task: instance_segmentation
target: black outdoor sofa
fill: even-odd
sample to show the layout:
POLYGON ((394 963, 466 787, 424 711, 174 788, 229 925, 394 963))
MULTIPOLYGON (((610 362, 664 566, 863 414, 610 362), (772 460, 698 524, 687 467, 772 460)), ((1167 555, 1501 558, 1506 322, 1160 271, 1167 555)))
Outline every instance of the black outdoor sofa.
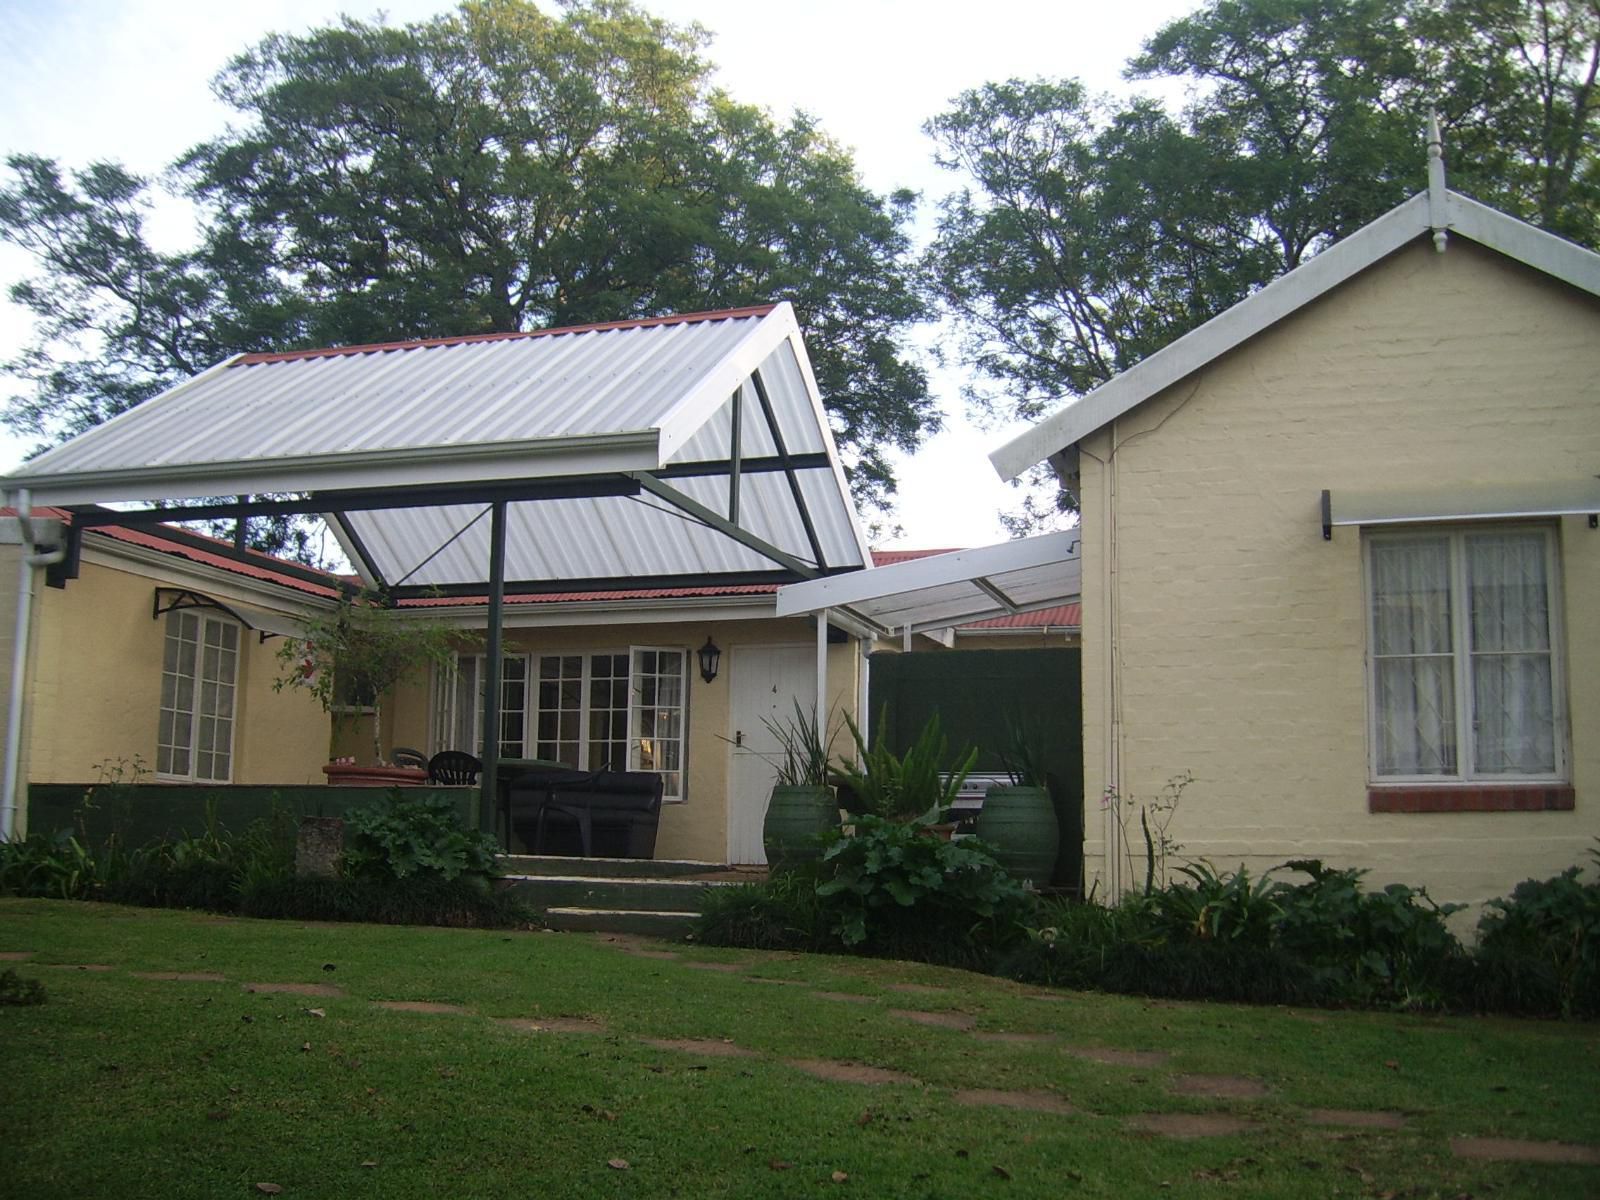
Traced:
POLYGON ((511 780, 507 798, 510 825, 530 853, 644 859, 653 858, 663 792, 663 776, 653 772, 586 771, 556 766, 533 769, 511 780))

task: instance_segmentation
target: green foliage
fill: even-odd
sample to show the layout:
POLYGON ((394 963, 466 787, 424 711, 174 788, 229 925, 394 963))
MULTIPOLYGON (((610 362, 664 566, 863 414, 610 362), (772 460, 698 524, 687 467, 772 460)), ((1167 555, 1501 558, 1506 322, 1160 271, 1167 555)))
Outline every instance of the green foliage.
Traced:
POLYGON ((397 788, 367 807, 349 812, 345 818, 345 870, 356 879, 454 881, 463 877, 485 884, 497 873, 497 847, 491 835, 464 826, 451 798, 432 792, 411 796, 397 788))
POLYGON ((931 716, 913 743, 900 755, 895 754, 880 731, 876 745, 870 747, 848 713, 843 718, 854 740, 858 757, 855 763, 840 761, 835 775, 841 786, 841 805, 847 809, 892 820, 927 825, 944 821, 979 753, 972 747, 952 756, 937 713, 931 716))
POLYGON ((131 851, 124 866, 105 887, 105 899, 148 906, 230 911, 236 909, 240 893, 250 880, 287 877, 292 873, 295 836, 289 814, 276 809, 271 818, 255 820, 240 834, 234 834, 222 828, 208 808, 206 827, 198 836, 158 841, 131 851))
POLYGON ((1113 788, 1107 788, 1102 798, 1102 809, 1110 812, 1120 831, 1119 843, 1123 846, 1130 879, 1134 872, 1134 844, 1129 836, 1128 825, 1136 813, 1144 847, 1144 891, 1147 895, 1168 883, 1168 865, 1171 858, 1181 852, 1182 846, 1168 832, 1185 791, 1196 780, 1192 773, 1184 772, 1170 778, 1156 796, 1141 800, 1133 796, 1124 797, 1113 788))
POLYGON ((1047 787, 1044 765, 1044 747, 1043 736, 1036 720, 1022 712, 1011 712, 1006 715, 1004 746, 997 752, 1012 787, 1047 787))
POLYGON ((831 723, 831 713, 825 724, 831 727, 826 733, 818 725, 814 711, 794 700, 794 716, 777 721, 763 717, 764 723, 779 743, 781 757, 776 766, 775 784, 781 786, 829 787, 832 778, 831 762, 834 742, 838 736, 839 728, 831 723))
POLYGON ((1600 1018, 1600 881, 1580 882, 1578 867, 1572 867, 1555 877, 1540 881, 1528 880, 1518 884, 1509 898, 1490 900, 1479 922, 1477 955, 1484 1003, 1494 1009, 1542 1015, 1600 1018))
POLYGON ((0 971, 0 1006, 33 1006, 43 1004, 46 999, 45 989, 39 981, 20 976, 13 968, 0 971))
POLYGON ((113 851, 97 855, 68 829, 51 834, 33 834, 23 840, 0 843, 0 894, 47 897, 58 899, 89 899, 98 896, 120 864, 120 857, 113 851))
POLYGON ((354 696, 374 709, 373 731, 375 760, 383 763, 381 698, 397 685, 431 668, 448 669, 454 650, 475 644, 479 635, 472 631, 457 629, 415 610, 405 611, 391 606, 381 593, 367 592, 358 595, 342 594, 334 611, 313 613, 305 622, 303 636, 284 640, 277 653, 281 671, 273 686, 278 692, 287 687, 305 689, 330 713, 345 697, 354 696))
POLYGON ((9 369, 34 381, 35 394, 12 405, 10 423, 51 440, 88 428, 234 352, 508 331, 788 300, 794 303, 857 497, 871 503, 893 491, 890 449, 912 450, 939 422, 923 368, 901 346, 902 333, 927 314, 907 263, 913 194, 879 195, 861 186, 851 155, 801 113, 782 122, 717 90, 702 52, 707 34, 658 19, 622 0, 578 0, 547 13, 528 0, 487 0, 407 26, 357 20, 265 39, 227 63, 213 85, 235 116, 227 132, 181 156, 173 180, 200 209, 200 245, 184 253, 156 254, 144 230, 148 182, 104 163, 67 182, 47 159, 14 157, 12 186, 0 190, 0 235, 32 253, 42 272, 13 293, 37 318, 35 346, 9 369))
POLYGON ((706 891, 692 929, 691 939, 703 944, 765 950, 806 951, 822 950, 831 944, 817 893, 818 880, 814 866, 774 871, 768 880, 757 884, 739 884, 706 891))
POLYGON ((920 943, 937 952, 940 962, 979 948, 986 950, 1011 935, 1011 926, 1029 902, 1023 887, 1007 875, 982 843, 975 839, 947 840, 929 834, 917 826, 869 814, 857 816, 854 834, 830 834, 821 864, 825 878, 815 890, 831 930, 845 946, 885 952, 920 943))

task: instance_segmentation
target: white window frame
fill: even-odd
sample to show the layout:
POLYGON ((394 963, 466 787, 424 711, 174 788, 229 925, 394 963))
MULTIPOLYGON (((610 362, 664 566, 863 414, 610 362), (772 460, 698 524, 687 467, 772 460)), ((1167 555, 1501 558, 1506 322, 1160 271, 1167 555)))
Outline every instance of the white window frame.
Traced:
POLYGON ((1369 780, 1373 786, 1465 786, 1567 783, 1570 779, 1564 671, 1565 641, 1562 623, 1563 594, 1556 528, 1545 524, 1478 522, 1467 524, 1430 524, 1363 530, 1365 661, 1368 720, 1369 780), (1544 544, 1554 769, 1546 774, 1478 772, 1473 717, 1472 654, 1468 600, 1466 540, 1472 533, 1539 533, 1544 544), (1457 770, 1452 774, 1381 774, 1379 769, 1380 723, 1377 678, 1377 639, 1372 554, 1374 545, 1389 541, 1423 541, 1447 539, 1450 592, 1451 652, 1457 770))
MULTIPOLYGON (((679 740, 678 790, 664 792, 664 801, 681 802, 687 799, 687 762, 689 746, 689 676, 693 655, 689 647, 632 645, 531 651, 504 655, 504 659, 520 659, 526 666, 526 688, 521 737, 522 754, 509 757, 535 757, 538 746, 540 663, 545 658, 579 658, 582 664, 578 718, 579 769, 642 770, 638 671, 639 655, 649 652, 679 654, 681 665, 679 740), (601 656, 623 658, 627 665, 626 731, 623 738, 608 739, 626 742, 626 763, 588 763, 594 659, 601 656)), ((458 708, 461 701, 459 682, 463 662, 473 662, 474 682, 482 679, 485 655, 454 655, 448 668, 434 671, 431 739, 434 749, 457 748, 462 720, 458 708)), ((483 743, 483 689, 480 683, 472 687, 472 753, 479 753, 483 743)))
POLYGON ((239 685, 244 649, 243 626, 235 620, 190 608, 169 610, 163 629, 161 694, 158 698, 158 728, 156 736, 156 778, 165 781, 205 783, 228 783, 232 780, 239 713, 239 685), (199 734, 202 720, 218 718, 219 712, 204 712, 202 701, 204 685, 209 681, 227 690, 227 743, 226 748, 227 770, 220 774, 199 774, 199 734), (166 677, 180 675, 166 668, 167 646, 186 620, 196 622, 194 671, 190 677, 190 707, 186 713, 166 703, 166 677), (175 722, 186 719, 188 727, 187 771, 161 770, 164 752, 180 749, 174 744, 163 745, 159 717, 170 711, 175 722), (232 631, 232 676, 226 679, 206 680, 207 667, 215 658, 214 648, 209 646, 207 635, 210 628, 232 631))

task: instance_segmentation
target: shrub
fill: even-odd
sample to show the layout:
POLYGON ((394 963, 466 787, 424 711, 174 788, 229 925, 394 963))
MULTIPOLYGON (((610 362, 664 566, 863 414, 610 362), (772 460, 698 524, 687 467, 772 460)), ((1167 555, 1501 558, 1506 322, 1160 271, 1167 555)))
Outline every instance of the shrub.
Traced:
POLYGON ((857 817, 854 835, 830 834, 821 864, 825 879, 815 890, 829 929, 847 948, 968 965, 985 962, 996 949, 1019 934, 1031 905, 1029 894, 1001 868, 987 848, 975 838, 949 841, 923 833, 918 827, 867 815, 857 817))
POLYGON ((19 976, 14 969, 7 969, 0 973, 0 1005, 11 1006, 30 1006, 42 1004, 46 1001, 45 989, 39 981, 19 976))
POLYGON ((217 823, 213 809, 208 811, 205 831, 196 836, 152 843, 129 854, 124 871, 105 890, 105 898, 125 903, 230 912, 237 907, 237 896, 247 879, 290 876, 293 864, 293 836, 290 816, 281 810, 274 810, 272 817, 255 820, 240 834, 232 834, 217 823))
POLYGON ((395 789, 371 805, 346 814, 344 867, 353 877, 379 880, 436 879, 451 881, 463 876, 487 882, 495 873, 497 848, 492 836, 463 826, 453 800, 436 792, 404 797, 399 789, 395 789))
POLYGON ((1572 867, 1555 877, 1540 881, 1528 880, 1516 886, 1509 898, 1490 900, 1478 925, 1478 987, 1480 1004, 1493 1009, 1533 1014, 1590 1017, 1600 1016, 1600 882, 1579 882, 1580 867, 1572 867))
POLYGON ((62 830, 52 834, 34 834, 23 840, 0 843, 0 893, 60 899, 86 899, 98 896, 108 881, 115 877, 121 864, 114 846, 97 854, 69 830, 62 830))
POLYGON ((714 888, 706 892, 692 930, 692 938, 704 944, 763 950, 823 950, 837 946, 829 933, 816 895, 817 879, 814 865, 775 871, 765 883, 738 884, 714 888))

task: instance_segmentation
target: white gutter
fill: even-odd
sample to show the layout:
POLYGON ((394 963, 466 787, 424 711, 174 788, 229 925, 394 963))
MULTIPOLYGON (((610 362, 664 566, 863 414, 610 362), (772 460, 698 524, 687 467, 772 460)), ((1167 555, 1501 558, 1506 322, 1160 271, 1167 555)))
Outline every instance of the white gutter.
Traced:
POLYGON ((24 488, 15 492, 12 498, 19 524, 24 549, 19 558, 17 606, 5 750, 3 791, 0 795, 0 842, 12 841, 16 827, 17 799, 20 770, 22 721, 31 626, 31 612, 35 569, 62 561, 67 553, 64 545, 42 553, 36 548, 32 518, 32 502, 29 490, 24 488))

